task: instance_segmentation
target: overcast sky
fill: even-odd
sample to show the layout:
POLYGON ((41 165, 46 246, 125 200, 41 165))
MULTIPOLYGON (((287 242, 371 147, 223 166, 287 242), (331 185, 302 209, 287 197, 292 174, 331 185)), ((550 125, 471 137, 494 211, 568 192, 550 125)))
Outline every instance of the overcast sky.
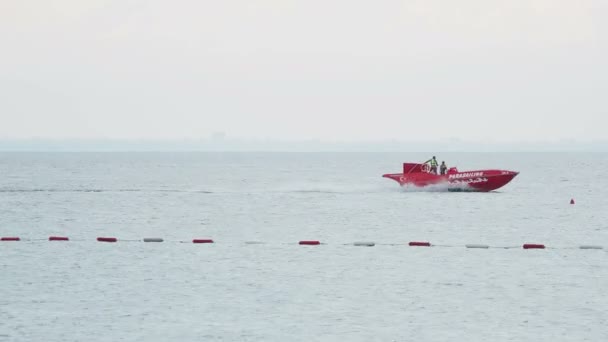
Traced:
POLYGON ((225 132, 228 137, 286 139, 358 140, 457 138, 468 140, 490 139, 496 141, 580 139, 605 139, 608 113, 608 0, 459 0, 362 1, 350 0, 201 0, 197 1, 123 0, 1 0, 0 11, 0 139, 25 138, 205 138, 214 132, 225 132))

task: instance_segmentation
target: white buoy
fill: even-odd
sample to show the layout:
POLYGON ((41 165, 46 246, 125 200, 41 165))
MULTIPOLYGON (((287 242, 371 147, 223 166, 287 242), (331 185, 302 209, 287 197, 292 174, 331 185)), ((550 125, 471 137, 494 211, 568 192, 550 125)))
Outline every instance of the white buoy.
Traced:
POLYGON ((466 248, 479 248, 486 249, 490 247, 488 245, 480 244, 466 244, 466 248))
POLYGON ((143 241, 146 242, 162 242, 164 241, 163 238, 144 238, 143 241))
POLYGON ((369 246, 367 247, 375 246, 375 243, 373 242, 354 242, 353 245, 356 246, 369 246))
POLYGON ((583 249, 603 249, 603 247, 598 245, 582 245, 578 248, 583 249))

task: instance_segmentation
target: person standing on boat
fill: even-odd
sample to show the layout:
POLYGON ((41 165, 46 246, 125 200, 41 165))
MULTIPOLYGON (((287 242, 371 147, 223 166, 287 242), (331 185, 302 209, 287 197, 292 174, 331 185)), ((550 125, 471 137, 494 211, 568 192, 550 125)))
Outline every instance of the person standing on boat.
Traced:
POLYGON ((437 169, 438 163, 435 156, 434 155, 431 159, 426 161, 425 164, 430 162, 430 172, 433 173, 437 174, 437 169))
POLYGON ((445 161, 442 161, 441 165, 440 166, 440 173, 441 175, 445 175, 447 171, 447 164, 446 166, 445 161))

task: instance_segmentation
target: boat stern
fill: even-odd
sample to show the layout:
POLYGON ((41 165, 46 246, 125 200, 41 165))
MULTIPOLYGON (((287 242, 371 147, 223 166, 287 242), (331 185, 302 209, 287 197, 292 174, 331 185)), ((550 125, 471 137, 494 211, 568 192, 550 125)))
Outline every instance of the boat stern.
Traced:
POLYGON ((403 174, 402 173, 398 173, 396 174, 383 174, 382 177, 385 178, 391 179, 399 183, 400 184, 402 184, 403 176, 403 174))

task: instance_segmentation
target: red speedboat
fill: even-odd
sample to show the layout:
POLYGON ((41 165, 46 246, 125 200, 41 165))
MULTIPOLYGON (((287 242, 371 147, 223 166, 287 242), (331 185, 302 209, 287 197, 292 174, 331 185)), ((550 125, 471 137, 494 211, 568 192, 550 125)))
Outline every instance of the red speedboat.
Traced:
POLYGON ((423 188, 428 187, 439 190, 456 191, 463 191, 486 192, 500 188, 510 182, 519 172, 503 170, 480 170, 460 172, 456 167, 449 168, 446 175, 440 175, 430 172, 430 165, 422 163, 403 163, 403 173, 389 174, 384 174, 383 177, 395 180, 402 186, 406 187, 410 186, 423 188))

